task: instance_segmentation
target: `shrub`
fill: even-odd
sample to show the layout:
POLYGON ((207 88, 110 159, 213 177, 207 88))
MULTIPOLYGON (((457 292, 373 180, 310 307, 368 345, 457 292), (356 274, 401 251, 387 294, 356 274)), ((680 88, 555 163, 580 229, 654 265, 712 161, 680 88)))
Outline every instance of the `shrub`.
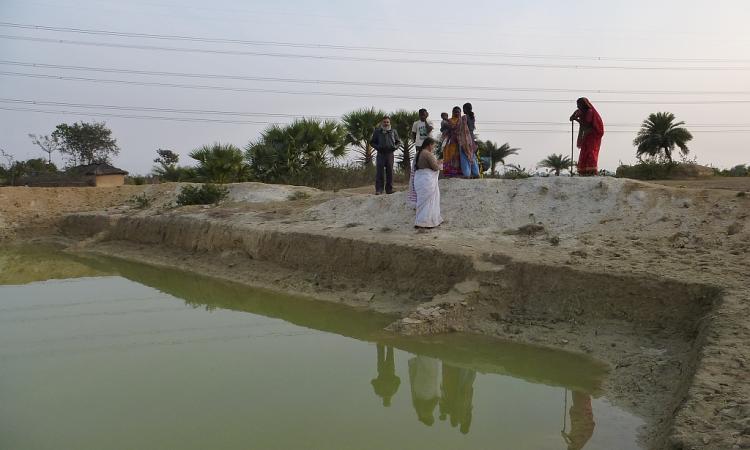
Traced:
POLYGON ((310 194, 306 192, 302 191, 295 191, 288 196, 288 200, 291 201, 302 200, 310 198, 310 194))
POLYGON ((140 194, 135 196, 130 199, 130 202, 134 204, 137 209, 144 209, 148 208, 151 204, 152 200, 147 197, 145 193, 140 194))
POLYGON ((199 186, 191 185, 183 186, 176 201, 179 206, 194 205, 200 205, 215 204, 220 202, 228 196, 229 190, 225 187, 212 184, 204 184, 199 186))
POLYGON ((521 167, 517 165, 508 165, 508 170, 500 177, 503 179, 523 179, 531 177, 531 174, 526 169, 521 167))
MULTIPOLYGON (((355 164, 318 168, 281 179, 269 180, 260 180, 264 182, 275 183, 279 183, 311 187, 323 190, 336 191, 342 189, 357 188, 374 184, 376 170, 374 166, 366 166, 355 164)), ((394 183, 404 183, 408 182, 408 176, 399 167, 394 167, 394 183)))
POLYGON ((147 180, 145 176, 136 175, 134 176, 127 176, 125 179, 125 184, 132 185, 145 185, 147 180))
POLYGON ((750 176, 750 166, 743 164, 734 166, 730 169, 725 169, 721 170, 717 169, 714 169, 714 174, 718 176, 733 177, 743 177, 750 176))
POLYGON ((627 178, 643 180, 672 179, 678 179, 704 177, 713 175, 713 170, 704 166, 701 166, 691 162, 683 163, 676 163, 667 161, 649 160, 645 160, 633 165, 623 165, 619 166, 616 172, 616 176, 620 178, 627 178))

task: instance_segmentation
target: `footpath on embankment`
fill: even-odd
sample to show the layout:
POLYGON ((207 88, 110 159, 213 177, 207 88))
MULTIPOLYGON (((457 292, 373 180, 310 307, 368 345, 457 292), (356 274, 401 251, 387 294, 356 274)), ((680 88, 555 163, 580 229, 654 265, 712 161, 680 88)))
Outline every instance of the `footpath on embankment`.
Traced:
POLYGON ((747 319, 750 308, 750 198, 738 192, 661 186, 613 178, 535 178, 524 180, 442 180, 441 186, 444 223, 437 231, 417 232, 412 228, 414 211, 406 205, 404 193, 377 197, 358 190, 331 193, 307 188, 249 183, 231 185, 229 199, 220 205, 174 208, 178 184, 99 189, 0 188, 0 230, 5 240, 57 239, 74 251, 97 252, 153 264, 169 266, 400 315, 388 329, 405 335, 465 331, 585 353, 608 363, 612 369, 604 390, 608 399, 648 420, 641 437, 646 448, 750 448, 750 323, 747 319), (149 198, 149 208, 139 209, 128 200, 138 193, 149 198))

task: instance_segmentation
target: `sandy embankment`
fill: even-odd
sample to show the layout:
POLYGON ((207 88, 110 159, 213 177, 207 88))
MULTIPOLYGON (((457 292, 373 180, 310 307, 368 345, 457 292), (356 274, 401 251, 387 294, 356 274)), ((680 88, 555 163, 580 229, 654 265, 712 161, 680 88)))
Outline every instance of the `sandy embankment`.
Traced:
MULTIPOLYGON (((419 235, 411 227, 414 212, 405 207, 403 194, 378 197, 351 192, 323 193, 308 189, 250 184, 232 186, 232 200, 218 207, 167 208, 175 195, 175 184, 124 189, 98 203, 110 211, 68 216, 61 226, 65 234, 79 241, 78 248, 193 270, 369 308, 400 313, 405 318, 391 328, 409 334, 459 329, 584 352, 610 363, 613 369, 604 394, 612 401, 649 419, 642 439, 651 448, 742 448, 750 443, 750 380, 747 374, 750 352, 749 304, 750 199, 735 192, 670 188, 625 180, 552 178, 511 181, 489 180, 450 180, 441 182, 445 223, 439 230, 419 235), (122 199, 142 191, 154 201, 150 210, 135 210, 122 199), (286 201, 292 190, 306 190, 310 199, 286 201)), ((6 224, 16 224, 28 214, 8 215, 14 191, 0 190, 0 210, 6 224)), ((63 194, 28 191, 33 200, 63 194)))

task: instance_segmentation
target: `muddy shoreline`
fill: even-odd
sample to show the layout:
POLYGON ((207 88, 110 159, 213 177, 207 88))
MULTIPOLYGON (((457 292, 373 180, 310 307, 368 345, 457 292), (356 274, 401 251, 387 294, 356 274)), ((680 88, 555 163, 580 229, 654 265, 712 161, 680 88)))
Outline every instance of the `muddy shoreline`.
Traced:
MULTIPOLYGON (((544 233, 526 235, 501 232, 524 222, 529 203, 493 229, 474 213, 470 235, 461 232, 461 218, 450 218, 447 226, 438 233, 415 234, 398 214, 402 213, 397 201, 353 193, 337 194, 323 193, 300 202, 229 203, 221 206, 141 211, 126 207, 68 215, 45 233, 29 233, 27 237, 43 235, 63 243, 72 251, 89 252, 190 271, 275 290, 288 292, 401 316, 389 329, 402 334, 430 334, 457 330, 583 353, 610 364, 611 370, 603 393, 611 402, 648 420, 640 438, 645 448, 750 448, 750 383, 747 376, 749 328, 743 319, 747 316, 748 246, 746 200, 729 192, 678 190, 639 183, 592 186, 596 190, 595 221, 569 226, 575 215, 555 221, 554 210, 570 196, 549 183, 540 187, 521 184, 497 184, 497 193, 505 199, 520 195, 549 197, 542 206, 552 208, 549 220, 536 213, 544 233), (372 210, 376 214, 357 223, 350 220, 372 210), (433 270, 422 270, 426 260, 433 270)), ((474 186, 462 183, 449 186, 460 190, 474 186)))

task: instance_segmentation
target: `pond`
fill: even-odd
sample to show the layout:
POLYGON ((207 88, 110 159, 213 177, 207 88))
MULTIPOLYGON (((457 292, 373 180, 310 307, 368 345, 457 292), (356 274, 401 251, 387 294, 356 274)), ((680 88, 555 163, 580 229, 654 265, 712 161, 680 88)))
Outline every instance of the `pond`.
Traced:
POLYGON ((585 356, 474 336, 455 334, 425 338, 403 338, 381 331, 394 318, 323 302, 287 296, 182 272, 99 257, 72 256, 46 248, 0 249, 0 449, 357 449, 635 449, 642 420, 610 404, 601 394, 608 367, 585 356))

